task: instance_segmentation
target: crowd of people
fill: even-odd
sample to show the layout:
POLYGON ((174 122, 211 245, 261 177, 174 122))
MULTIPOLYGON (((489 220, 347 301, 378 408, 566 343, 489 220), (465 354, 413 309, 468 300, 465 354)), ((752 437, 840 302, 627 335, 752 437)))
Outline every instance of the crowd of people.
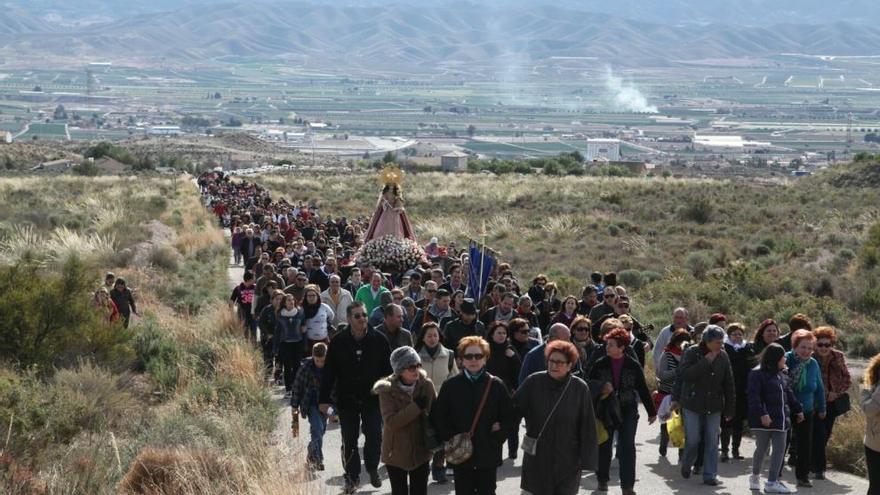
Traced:
MULTIPOLYGON (((380 462, 385 465, 393 494, 426 494, 428 482, 446 483, 451 469, 456 494, 495 494, 497 468, 507 459, 523 456, 521 488, 531 494, 572 494, 578 491, 583 470, 595 472, 600 492, 608 492, 613 458, 619 461, 619 484, 623 494, 635 494, 637 448, 635 439, 642 410, 651 425, 659 420, 659 455, 664 456, 682 431, 677 460, 682 478, 700 477, 705 485, 719 486, 718 463, 743 461, 742 439, 747 427, 755 442, 749 489, 791 494, 795 489, 781 479, 787 451, 797 487, 808 488, 826 478, 826 449, 836 419, 850 410, 850 374, 834 328, 814 325, 808 316, 796 313, 782 325, 768 318, 752 331, 718 312, 703 322, 693 323, 686 307, 672 309, 669 322, 652 341, 653 327, 641 324, 630 312, 630 298, 614 273, 594 273, 579 295, 561 295, 549 277, 539 274, 523 285, 509 264, 494 265, 484 296, 478 300, 467 298, 467 255, 431 239, 428 261, 404 273, 387 274, 368 266, 357 266, 354 259, 368 220, 325 217, 314 205, 275 200, 259 185, 209 171, 197 179, 207 206, 231 232, 235 263, 243 264, 246 272, 231 296, 248 338, 262 347, 268 376, 286 387, 293 411, 309 423, 308 468, 324 470, 323 440, 329 419, 340 421, 346 494, 356 492, 361 482, 360 436, 364 436, 363 465, 373 487, 381 487, 380 462)), ((868 423, 865 448, 872 493, 880 493, 880 355, 867 368, 861 401, 868 423)))

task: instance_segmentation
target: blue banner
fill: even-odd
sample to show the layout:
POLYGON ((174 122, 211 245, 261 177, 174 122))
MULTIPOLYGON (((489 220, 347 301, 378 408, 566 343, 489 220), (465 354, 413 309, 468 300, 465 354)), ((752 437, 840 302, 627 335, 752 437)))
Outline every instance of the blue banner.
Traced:
POLYGON ((496 260, 492 255, 483 253, 475 242, 471 242, 469 249, 469 253, 470 263, 469 268, 468 291, 467 296, 473 299, 478 306, 481 298, 484 294, 485 290, 490 274, 495 266, 496 260))

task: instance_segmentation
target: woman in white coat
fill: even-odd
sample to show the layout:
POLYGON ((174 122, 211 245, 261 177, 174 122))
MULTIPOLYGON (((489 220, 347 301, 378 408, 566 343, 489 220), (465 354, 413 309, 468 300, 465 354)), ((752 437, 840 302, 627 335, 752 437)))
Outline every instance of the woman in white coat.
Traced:
MULTIPOLYGON (((419 354, 422 364, 422 368, 434 384, 437 394, 441 390, 443 383, 449 378, 459 373, 453 352, 440 343, 441 339, 439 326, 436 322, 430 321, 422 325, 415 348, 419 354)), ((441 449, 433 455, 431 470, 434 481, 438 483, 443 483, 447 482, 444 453, 441 449)))

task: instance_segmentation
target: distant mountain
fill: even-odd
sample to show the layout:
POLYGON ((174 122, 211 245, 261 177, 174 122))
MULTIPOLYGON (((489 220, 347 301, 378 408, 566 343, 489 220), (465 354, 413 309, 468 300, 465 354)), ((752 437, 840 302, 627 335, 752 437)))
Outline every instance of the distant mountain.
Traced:
MULTIPOLYGON (((85 24, 48 22, 23 10, 8 9, 0 14, 0 55, 12 58, 51 56, 58 57, 148 61, 171 60, 186 62, 221 60, 290 60, 331 68, 435 68, 439 65, 461 68, 479 68, 545 62, 551 57, 596 57, 616 65, 665 64, 683 60, 761 57, 788 52, 821 55, 880 55, 880 27, 841 21, 810 25, 788 23, 769 26, 739 26, 728 24, 674 25, 634 20, 606 14, 553 6, 518 6, 503 8, 467 3, 451 3, 440 6, 415 5, 341 6, 278 1, 247 3, 237 2, 211 3, 195 0, 175 11, 148 12, 85 24)), ((85 0, 85 3, 107 4, 107 0, 85 0)), ((96 9, 95 18, 106 15, 96 9)), ((36 0, 45 3, 58 3, 51 0, 36 0)), ((132 5, 147 4, 137 0, 132 5)))
MULTIPOLYGON (((766 26, 780 23, 811 24, 842 21, 877 25, 880 21, 880 3, 875 0, 618 0, 481 0, 480 5, 497 8, 530 7, 549 5, 574 10, 603 13, 634 20, 667 24, 718 23, 746 26, 766 26)), ((38 17, 54 14, 62 15, 69 23, 79 19, 101 18, 118 19, 146 13, 170 11, 191 6, 216 6, 226 3, 242 3, 247 5, 284 3, 284 0, 47 0, 6 0, 3 4, 38 17)), ((462 0, 311 0, 316 4, 335 7, 381 7, 406 8, 414 6, 420 8, 445 8, 460 4, 462 0)))

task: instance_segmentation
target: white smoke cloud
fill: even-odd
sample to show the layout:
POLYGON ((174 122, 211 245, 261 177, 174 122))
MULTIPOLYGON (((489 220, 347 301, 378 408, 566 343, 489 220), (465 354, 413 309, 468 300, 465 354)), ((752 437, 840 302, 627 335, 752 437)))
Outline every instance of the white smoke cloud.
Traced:
POLYGON ((640 113, 658 113, 658 108, 654 105, 649 105, 647 99, 632 83, 624 82, 621 78, 614 75, 611 67, 606 67, 605 80, 606 89, 609 95, 610 105, 617 111, 640 113))

